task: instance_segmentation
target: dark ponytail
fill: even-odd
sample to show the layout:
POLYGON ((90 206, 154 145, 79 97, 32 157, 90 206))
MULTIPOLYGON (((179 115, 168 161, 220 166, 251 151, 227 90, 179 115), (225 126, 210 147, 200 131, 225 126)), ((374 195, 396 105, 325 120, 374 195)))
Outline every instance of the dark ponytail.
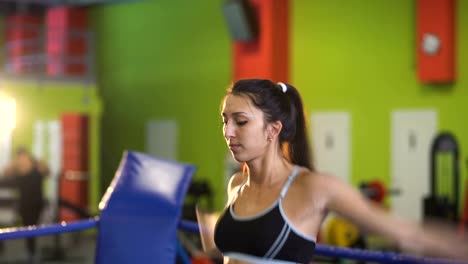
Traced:
POLYGON ((310 146, 307 133, 306 118, 302 101, 301 97, 299 93, 296 88, 288 84, 284 84, 288 87, 286 94, 290 100, 291 114, 294 112, 295 118, 291 118, 295 123, 290 125, 293 126, 295 131, 294 135, 288 142, 289 145, 287 149, 289 157, 293 163, 309 168, 312 171, 316 171, 311 161, 310 146))
POLYGON ((244 79, 236 82, 227 92, 235 95, 248 96, 256 107, 264 112, 266 122, 282 121, 283 127, 279 136, 279 141, 282 145, 285 156, 289 158, 291 162, 308 168, 313 171, 315 170, 312 164, 307 134, 306 123, 302 100, 300 95, 296 88, 290 85, 281 83, 276 84, 269 80, 259 79, 244 79))

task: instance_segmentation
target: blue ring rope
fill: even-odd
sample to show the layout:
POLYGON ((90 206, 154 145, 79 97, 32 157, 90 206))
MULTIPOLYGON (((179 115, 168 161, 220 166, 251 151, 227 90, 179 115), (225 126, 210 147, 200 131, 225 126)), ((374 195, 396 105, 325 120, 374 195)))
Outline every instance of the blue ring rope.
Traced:
POLYGON ((8 228, 4 228, 0 229, 0 240, 23 238, 39 236, 49 235, 67 232, 79 231, 96 227, 99 221, 98 217, 88 219, 74 222, 65 222, 54 224, 39 226, 31 226, 8 228))
MULTIPOLYGON (((314 254, 328 257, 341 258, 363 261, 369 261, 383 263, 410 263, 417 264, 421 263, 438 264, 460 264, 468 262, 446 259, 424 258, 388 252, 365 250, 330 246, 321 244, 317 244, 314 254)), ((55 224, 40 226, 32 226, 12 228, 6 228, 0 229, 0 240, 14 239, 55 234, 60 233, 78 231, 97 227, 99 221, 99 217, 95 217, 89 219, 73 222, 66 223, 66 222, 55 224)), ((178 228, 184 231, 198 233, 199 229, 198 223, 196 222, 185 220, 180 220, 178 226, 178 228)))

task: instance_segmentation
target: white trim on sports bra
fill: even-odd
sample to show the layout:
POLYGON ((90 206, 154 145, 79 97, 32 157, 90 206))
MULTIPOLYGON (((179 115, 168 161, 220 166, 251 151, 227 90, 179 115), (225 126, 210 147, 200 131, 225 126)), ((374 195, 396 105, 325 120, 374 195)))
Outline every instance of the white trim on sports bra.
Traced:
POLYGON ((271 259, 267 259, 259 257, 241 253, 235 252, 227 252, 223 254, 226 258, 227 257, 231 258, 235 260, 238 260, 254 264, 297 264, 296 262, 292 262, 288 261, 271 259))

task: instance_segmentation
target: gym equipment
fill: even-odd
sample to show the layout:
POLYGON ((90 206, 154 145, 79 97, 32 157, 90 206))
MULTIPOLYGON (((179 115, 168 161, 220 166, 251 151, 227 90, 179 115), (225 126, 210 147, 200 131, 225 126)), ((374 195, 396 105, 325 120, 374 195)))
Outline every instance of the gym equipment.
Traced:
POLYGON ((346 220, 335 216, 329 220, 326 226, 323 238, 327 244, 343 247, 352 247, 357 241, 361 235, 358 228, 353 224, 346 220))
POLYGON ((381 204, 384 200, 387 195, 397 195, 401 192, 397 189, 388 189, 383 182, 382 182, 378 180, 372 180, 372 181, 361 183, 359 187, 360 191, 368 198, 376 202, 381 204))
POLYGON ((452 221, 457 222, 459 218, 458 210, 459 204, 459 183, 460 179, 459 170, 459 148, 455 136, 448 132, 442 132, 435 137, 431 149, 431 166, 430 177, 431 193, 424 200, 423 214, 425 219, 432 218, 452 221))
MULTIPOLYGON (((459 228, 459 232, 461 237, 463 237, 463 238, 467 236, 467 232, 466 228, 468 225, 468 181, 466 181, 465 184, 465 194, 463 211, 460 217, 459 228)), ((466 161, 466 165, 468 166, 468 158, 466 161)))

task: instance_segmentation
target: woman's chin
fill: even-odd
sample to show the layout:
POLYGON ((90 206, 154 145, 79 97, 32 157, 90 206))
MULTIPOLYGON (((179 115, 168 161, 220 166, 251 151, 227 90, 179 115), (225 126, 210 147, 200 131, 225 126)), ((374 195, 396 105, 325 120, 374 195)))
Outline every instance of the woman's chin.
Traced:
POLYGON ((242 163, 246 161, 246 159, 241 157, 240 155, 233 153, 232 152, 232 156, 235 161, 239 163, 242 163))

